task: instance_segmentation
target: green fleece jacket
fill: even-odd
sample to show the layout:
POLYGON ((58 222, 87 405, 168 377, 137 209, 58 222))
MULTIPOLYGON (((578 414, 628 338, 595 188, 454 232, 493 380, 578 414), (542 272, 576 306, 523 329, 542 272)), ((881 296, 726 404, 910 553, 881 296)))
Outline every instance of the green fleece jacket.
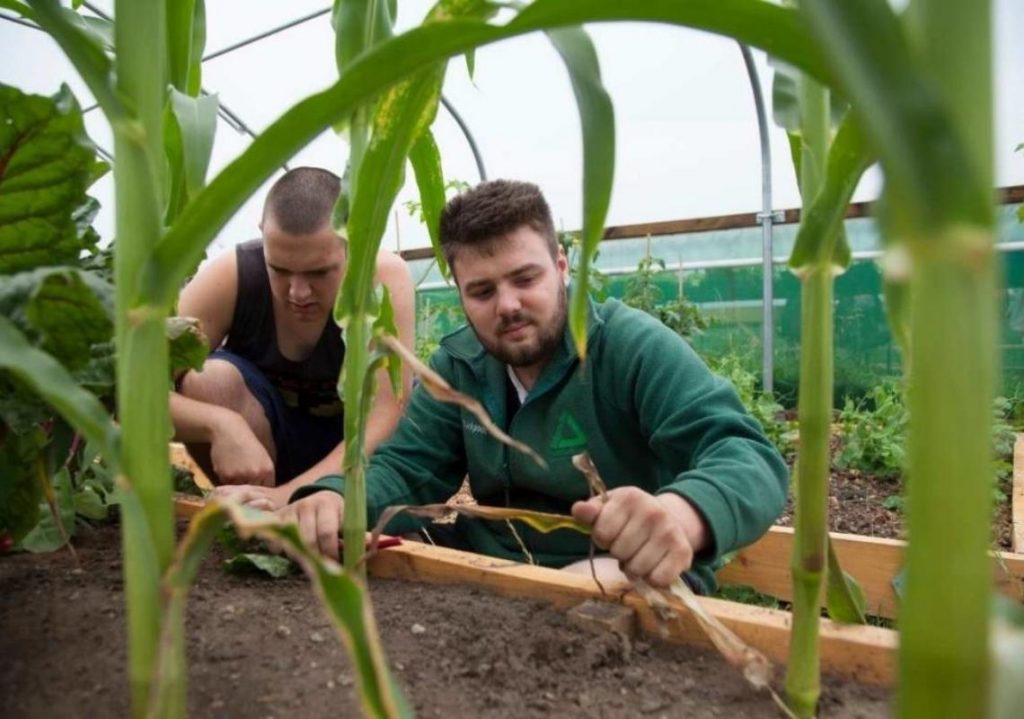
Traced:
MULTIPOLYGON (((568 514, 572 503, 590 496, 585 478, 571 463, 572 455, 588 450, 608 488, 632 485, 653 493, 673 492, 690 501, 705 519, 713 541, 697 558, 690 574, 707 592, 715 589, 714 573, 723 555, 760 538, 782 510, 789 476, 781 456, 741 404, 731 384, 711 373, 687 343, 652 317, 611 299, 601 305, 591 304, 585 364, 581 364, 568 334, 510 422, 506 407, 507 367, 488 354, 467 326, 445 337, 430 365, 458 390, 478 399, 498 425, 545 456, 547 469, 490 437, 473 415, 458 406, 436 401, 421 386, 415 389, 395 434, 372 455, 367 476, 367 507, 370 526, 389 505, 441 503, 457 491, 467 473, 473 495, 482 505, 505 506, 568 514)), ((566 529, 545 535, 517 522, 517 532, 538 564, 560 567, 588 556, 589 538, 566 529)), ((524 561, 522 548, 505 523, 459 517, 459 528, 476 552, 524 561)), ((334 474, 295 492, 292 501, 324 488, 344 493, 344 479, 334 474)), ((398 516, 386 530, 393 533, 412 531, 422 521, 398 516)))

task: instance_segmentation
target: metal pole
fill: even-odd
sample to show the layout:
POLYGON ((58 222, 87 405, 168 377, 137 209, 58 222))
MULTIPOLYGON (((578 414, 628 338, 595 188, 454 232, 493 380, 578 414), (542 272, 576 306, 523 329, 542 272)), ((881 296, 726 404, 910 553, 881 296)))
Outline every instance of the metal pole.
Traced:
POLYGON ((441 103, 457 123, 465 137, 470 147, 476 163, 480 180, 482 182, 487 180, 487 176, 482 156, 472 134, 464 120, 449 101, 442 94, 441 103))
POLYGON ((762 171, 762 209, 757 216, 762 225, 763 312, 762 351, 762 382, 763 392, 773 393, 773 351, 774 347, 773 318, 773 222, 783 220, 783 214, 772 210, 772 197, 771 156, 765 108, 759 77, 750 49, 742 43, 738 43, 745 64, 753 95, 757 118, 760 142, 762 171))

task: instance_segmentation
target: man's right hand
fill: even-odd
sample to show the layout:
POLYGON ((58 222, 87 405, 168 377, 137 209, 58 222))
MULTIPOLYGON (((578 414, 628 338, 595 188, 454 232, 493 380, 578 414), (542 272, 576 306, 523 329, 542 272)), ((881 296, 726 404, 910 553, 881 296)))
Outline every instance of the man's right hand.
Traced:
POLYGON ((237 421, 219 423, 213 430, 210 445, 210 457, 213 469, 221 483, 236 485, 254 485, 271 487, 275 486, 275 470, 274 463, 266 449, 240 415, 232 413, 237 421))
POLYGON ((322 554, 335 560, 339 559, 339 539, 344 509, 344 498, 334 491, 322 490, 284 507, 277 513, 283 520, 296 522, 299 528, 301 539, 312 548, 318 548, 322 554))

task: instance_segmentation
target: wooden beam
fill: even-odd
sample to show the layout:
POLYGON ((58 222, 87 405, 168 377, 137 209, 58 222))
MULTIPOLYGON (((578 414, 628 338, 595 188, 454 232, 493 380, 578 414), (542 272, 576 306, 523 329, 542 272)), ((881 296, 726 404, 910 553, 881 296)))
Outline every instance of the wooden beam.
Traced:
MULTIPOLYGON (((891 582, 903 566, 906 542, 896 540, 841 533, 829 533, 843 569, 856 579, 865 592, 869 613, 882 617, 893 618, 897 615, 898 601, 891 582)), ((793 541, 793 528, 775 526, 756 543, 740 551, 735 559, 716 574, 723 585, 745 585, 785 601, 792 601, 790 570, 793 541)), ((992 552, 995 584, 998 591, 1024 602, 1024 555, 1004 552, 992 552)))
MULTIPOLYGON (((596 584, 588 577, 415 542, 408 543, 381 551, 368 561, 371 576, 431 582, 468 584, 488 589, 502 595, 536 599, 565 607, 602 596, 596 584)), ((821 634, 821 658, 824 671, 873 685, 891 685, 895 676, 897 636, 894 631, 870 626, 841 625, 822 619, 821 634)), ((787 612, 710 598, 701 598, 707 609, 745 641, 764 653, 775 662, 782 663, 787 660, 791 615, 787 612)), ((661 637, 662 626, 645 601, 622 585, 607 586, 612 601, 620 601, 636 610, 641 629, 652 636, 661 637)), ((679 604, 679 620, 668 627, 668 640, 710 647, 706 636, 689 613, 679 604)))
POLYGON ((1011 545, 1014 552, 1024 552, 1024 434, 1017 433, 1013 455, 1013 469, 1011 499, 1011 510, 1012 532, 1011 545))
POLYGON ((188 452, 184 445, 173 441, 170 445, 170 458, 172 463, 184 467, 193 473, 193 480, 198 488, 208 491, 213 491, 214 485, 204 471, 188 452))

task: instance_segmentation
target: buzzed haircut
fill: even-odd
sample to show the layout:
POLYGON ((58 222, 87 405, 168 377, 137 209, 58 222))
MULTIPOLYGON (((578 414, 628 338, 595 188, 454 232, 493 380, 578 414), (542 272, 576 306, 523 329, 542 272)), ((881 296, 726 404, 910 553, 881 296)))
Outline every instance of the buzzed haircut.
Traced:
POLYGON ((553 259, 558 255, 558 244, 550 210, 538 186, 531 183, 508 180, 495 180, 480 183, 475 187, 452 198, 442 212, 439 225, 439 235, 442 251, 450 267, 454 268, 453 261, 463 247, 474 247, 487 252, 489 245, 497 239, 523 226, 529 226, 546 240, 553 259))
POLYGON ((264 204, 263 219, 272 218, 279 229, 290 235, 302 235, 314 233, 331 220, 332 212, 341 190, 340 178, 328 170, 312 167, 299 167, 286 172, 270 189, 264 204))

